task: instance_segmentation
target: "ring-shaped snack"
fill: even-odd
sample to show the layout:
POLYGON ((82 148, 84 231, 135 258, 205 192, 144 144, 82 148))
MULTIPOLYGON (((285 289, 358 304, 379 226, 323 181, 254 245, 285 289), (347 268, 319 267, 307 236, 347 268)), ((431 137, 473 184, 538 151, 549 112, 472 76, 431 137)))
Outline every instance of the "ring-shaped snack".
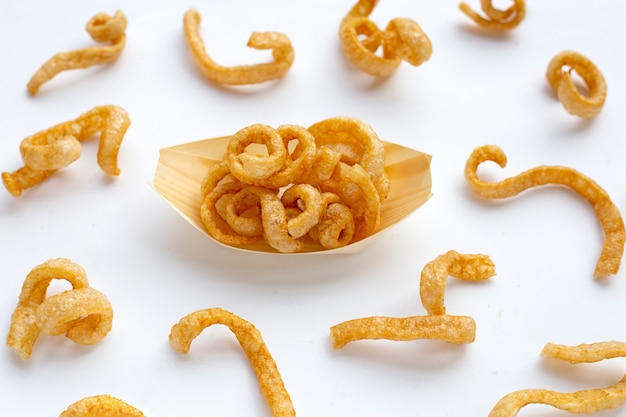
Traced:
POLYGON ((474 11, 467 3, 463 2, 459 4, 459 9, 481 27, 497 32, 502 32, 511 30, 518 26, 524 20, 526 13, 526 7, 525 0, 513 0, 514 3, 506 9, 502 10, 498 9, 493 6, 493 0, 481 0, 481 8, 486 17, 484 17, 474 11))

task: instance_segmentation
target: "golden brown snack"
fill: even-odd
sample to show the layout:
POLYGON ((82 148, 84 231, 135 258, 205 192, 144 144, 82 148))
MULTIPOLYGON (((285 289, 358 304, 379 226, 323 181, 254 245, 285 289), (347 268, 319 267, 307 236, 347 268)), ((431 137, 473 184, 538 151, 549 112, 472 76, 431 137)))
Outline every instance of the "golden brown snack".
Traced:
POLYGON ((578 52, 567 50, 558 54, 551 59, 546 72, 546 80, 564 107, 570 114, 585 118, 595 117, 602 109, 607 95, 607 87, 606 82, 602 74, 593 62, 578 52), (574 83, 571 74, 572 70, 576 72, 584 81, 588 90, 586 94, 581 93, 574 83))
POLYGON ((481 0, 481 7, 486 17, 484 17, 472 10, 468 4, 463 2, 459 4, 459 9, 481 27, 498 32, 508 31, 513 29, 521 23, 525 17, 526 13, 526 7, 525 0, 512 0, 515 2, 505 10, 496 9, 493 5, 493 0, 481 0))
POLYGON ((95 107, 77 118, 57 125, 28 137, 22 140, 20 148, 24 166, 12 173, 2 172, 2 179, 6 188, 12 196, 19 197, 24 189, 34 186, 50 176, 56 171, 72 163, 80 156, 82 148, 80 142, 88 139, 100 132, 100 137, 97 158, 99 166, 106 174, 114 176, 119 175, 120 171, 117 163, 117 158, 122 141, 131 122, 127 112, 123 108, 112 105, 105 105, 95 107))
POLYGON ((98 343, 111 329, 113 314, 111 304, 103 294, 89 287, 86 273, 82 267, 65 258, 56 258, 47 261, 33 268, 24 281, 18 304, 11 318, 11 325, 5 343, 25 360, 30 358, 34 345, 41 333, 53 336, 64 334, 76 343, 85 344, 98 343), (72 289, 46 298, 47 288, 53 279, 65 279, 72 285, 72 289))
POLYGON ((427 61, 432 54, 432 45, 430 40, 419 25, 411 19, 405 18, 396 18, 391 20, 384 31, 379 29, 375 23, 368 18, 379 0, 359 0, 342 20, 339 29, 339 35, 344 52, 351 63, 361 70, 373 76, 386 77, 391 76, 403 60, 414 66, 418 66, 427 61), (382 56, 375 53, 382 46, 382 56))
POLYGON ((215 324, 225 325, 233 332, 249 360, 257 377, 261 392, 275 417, 295 416, 295 411, 289 395, 284 384, 275 362, 262 338, 261 333, 249 322, 221 308, 211 308, 209 309, 196 311, 184 317, 172 327, 169 339, 174 349, 181 353, 185 354, 189 352, 192 341, 206 328, 215 324))
POLYGON ((60 415, 60 417, 143 417, 144 415, 141 411, 118 399, 109 395, 98 395, 96 396, 86 397, 72 404, 64 411, 60 415))
MULTIPOLYGON (((529 404, 545 404, 574 414, 593 413, 603 410, 618 408, 626 402, 626 376, 619 381, 607 387, 584 390, 571 393, 562 393, 545 389, 529 389, 516 391, 506 395, 500 399, 489 413, 489 417, 513 417, 518 414, 521 408, 529 404)), ((591 362, 622 356, 626 353, 626 344, 619 342, 601 342, 588 345, 568 346, 547 344, 542 351, 542 355, 574 363, 591 362)))
POLYGON ((540 166, 523 172, 515 176, 496 183, 489 183, 479 179, 477 173, 478 166, 485 161, 494 161, 501 167, 506 167, 507 159, 502 149, 495 145, 485 145, 475 149, 468 159, 465 168, 465 177, 470 188, 481 197, 489 199, 498 199, 512 197, 532 187, 550 184, 567 186, 585 198, 592 206, 603 228, 605 236, 601 254, 595 266, 594 277, 601 278, 617 273, 619 269, 626 239, 626 231, 620 211, 611 200, 606 191, 590 178, 571 168, 559 166, 540 166))
POLYGON ((93 47, 56 54, 45 63, 32 77, 26 86, 31 95, 35 95, 43 84, 64 70, 83 69, 96 65, 113 63, 119 58, 124 48, 126 41, 125 31, 127 26, 126 16, 119 10, 112 16, 102 12, 96 15, 86 24, 86 30, 94 41, 101 43, 109 42, 109 45, 93 47))
POLYGON ((493 262, 487 255, 477 254, 461 254, 455 251, 449 251, 444 254, 439 256, 434 260, 426 264, 422 270, 420 281, 420 295, 422 303, 424 307, 430 315, 438 315, 445 314, 446 310, 444 304, 444 295, 447 278, 449 276, 468 281, 478 281, 485 280, 495 275, 495 267, 493 262))
POLYGON ((212 60, 206 52, 205 46, 199 32, 199 26, 202 18, 196 9, 189 9, 184 16, 183 23, 184 35, 194 61, 204 76, 214 83, 222 85, 243 85, 260 83, 284 77, 294 62, 294 51, 290 41, 286 35, 276 32, 254 32, 249 39, 247 46, 260 50, 272 49, 273 62, 267 63, 227 67, 221 66, 212 60))

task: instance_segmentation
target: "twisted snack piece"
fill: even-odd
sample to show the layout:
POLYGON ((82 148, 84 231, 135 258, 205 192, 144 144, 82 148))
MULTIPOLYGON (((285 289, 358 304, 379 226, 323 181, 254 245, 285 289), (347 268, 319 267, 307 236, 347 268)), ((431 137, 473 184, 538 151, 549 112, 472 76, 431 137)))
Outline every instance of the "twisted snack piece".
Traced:
POLYGON ((478 281, 485 280, 495 275, 495 266, 491 259, 486 255, 478 254, 461 254, 455 251, 449 251, 444 254, 439 256, 434 260, 426 264, 422 270, 420 281, 420 295, 422 303, 424 307, 430 315, 441 315, 446 313, 446 309, 444 305, 444 294, 447 277, 450 276, 467 281, 478 281))
POLYGON ((403 318, 396 318, 377 316, 350 320, 331 327, 330 332, 333 348, 338 349, 353 341, 365 339, 385 339, 399 341, 405 341, 421 339, 436 339, 456 344, 472 343, 475 339, 476 325, 472 317, 464 316, 456 316, 445 314, 445 308, 443 304, 443 295, 445 284, 445 280, 449 274, 470 281, 475 281, 487 279, 495 274, 495 266, 489 257, 485 255, 463 255, 453 251, 449 251, 429 263, 423 268, 420 280, 420 296, 428 314, 424 316, 414 316, 403 318))
POLYGON ((601 278, 617 273, 619 269, 626 239, 626 232, 623 219, 618 209, 611 200, 606 191, 590 178, 571 168, 559 166, 540 166, 526 171, 497 183, 488 183, 479 179, 477 173, 478 166, 483 162, 488 161, 496 162, 500 167, 506 167, 507 158, 502 149, 495 145, 485 145, 475 149, 467 160, 465 168, 465 177, 470 188, 481 197, 489 199, 496 199, 512 197, 532 187, 549 184, 564 185, 575 191, 587 200, 592 206, 601 224, 605 237, 601 253, 595 268, 594 277, 601 278))
POLYGON ((11 325, 5 342, 25 361, 30 358, 34 345, 41 333, 53 336, 64 334, 72 341, 82 344, 94 344, 101 340, 111 329, 113 313, 109 300, 103 294, 89 287, 86 273, 82 267, 65 258, 58 258, 49 260, 33 268, 24 281, 18 304, 11 318, 11 325), (65 279, 72 285, 72 289, 46 298, 46 292, 52 279, 65 279))
POLYGON ((199 33, 199 26, 202 18, 196 9, 190 9, 184 14, 183 25, 185 39, 195 63, 205 77, 215 83, 222 85, 240 85, 260 83, 281 78, 287 73, 294 61, 294 52, 290 40, 286 35, 276 32, 254 32, 249 39, 247 46, 260 50, 272 49, 273 62, 260 64, 225 67, 214 62, 207 54, 204 43, 199 33))
POLYGON ((546 78, 550 86, 568 113, 585 118, 595 117, 602 110, 607 94, 607 87, 606 82, 602 74, 593 62, 578 52, 568 50, 558 54, 551 59, 546 72, 546 78), (586 96, 580 93, 573 81, 571 75, 572 70, 582 77, 588 89, 588 95, 586 96), (569 68, 564 72, 563 67, 569 68))
POLYGON ((20 149, 24 165, 13 173, 3 172, 2 179, 6 188, 12 196, 19 197, 24 189, 32 187, 47 178, 58 170, 74 162, 81 154, 81 142, 100 132, 100 136, 97 160, 100 167, 107 175, 117 176, 120 172, 117 162, 117 158, 120 146, 126 132, 131 123, 128 114, 123 108, 112 105, 104 105, 95 107, 77 118, 57 125, 28 137, 21 142, 20 149))
POLYGON ((31 95, 35 95, 43 84, 51 79, 61 72, 67 70, 87 68, 96 65, 113 63, 118 59, 124 48, 126 41, 125 31, 127 26, 126 16, 119 10, 112 16, 102 12, 96 15, 86 24, 86 30, 94 41, 101 43, 107 42, 111 45, 93 47, 56 54, 47 61, 43 65, 32 77, 26 86, 31 95))
POLYGON ((142 417, 145 416, 141 411, 118 399, 109 395, 98 395, 96 396, 86 397, 72 404, 64 411, 60 415, 60 417, 142 417))
POLYGON ((175 350, 183 354, 188 353, 192 342, 204 329, 215 324, 226 325, 235 335, 251 364, 259 382, 261 392, 275 417, 295 416, 295 412, 289 395, 285 387, 275 362, 262 338, 261 333, 249 322, 221 308, 211 308, 194 312, 184 317, 172 327, 169 339, 175 350))
MULTIPOLYGON (((545 404, 575 414, 592 413, 602 410, 618 408, 626 402, 626 375, 621 380, 607 387, 584 390, 571 393, 562 393, 544 389, 529 389, 516 391, 506 395, 499 400, 490 412, 488 417, 513 417, 518 414, 521 408, 529 404, 545 404)), ((569 346, 546 344, 542 352, 543 356, 568 361, 572 363, 594 362, 620 356, 626 356, 626 344, 619 342, 600 342, 589 345, 569 346)))
POLYGON ((513 0, 514 4, 504 10, 495 9, 492 4, 493 0, 481 0, 481 6, 486 18, 473 11, 467 3, 463 2, 459 4, 459 9, 480 26, 489 30, 500 32, 508 31, 513 29, 521 23, 525 17, 526 9, 525 0, 513 0))
POLYGON ((342 20, 339 29, 339 35, 344 52, 352 64, 361 70, 373 76, 386 77, 391 76, 403 60, 414 66, 418 66, 427 61, 432 54, 432 45, 430 40, 419 25, 411 19, 405 18, 396 18, 391 20, 385 30, 381 31, 368 17, 376 6, 379 0, 359 0, 342 20), (376 51, 382 45, 382 56, 377 56, 376 51), (360 40, 359 36, 364 36, 365 40, 360 40))

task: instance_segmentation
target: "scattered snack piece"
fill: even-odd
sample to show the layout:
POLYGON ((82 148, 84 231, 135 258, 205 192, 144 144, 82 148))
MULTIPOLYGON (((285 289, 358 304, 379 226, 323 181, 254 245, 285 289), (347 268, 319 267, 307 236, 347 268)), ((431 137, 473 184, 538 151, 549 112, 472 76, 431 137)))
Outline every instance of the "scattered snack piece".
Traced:
POLYGON ((142 417, 145 416, 141 411, 118 399, 109 395, 98 395, 96 396, 86 397, 72 404, 64 411, 60 415, 60 417, 142 417))
POLYGON ((275 362, 265 344, 259 331, 249 322, 221 308, 212 308, 196 311, 184 317, 172 327, 169 339, 175 350, 183 354, 189 353, 191 343, 204 329, 215 324, 226 325, 235 335, 251 364, 259 382, 261 392, 275 417, 295 416, 295 412, 289 395, 285 387, 275 362))
POLYGON ((344 53, 353 65, 368 74, 380 77, 388 77, 392 75, 403 60, 414 66, 418 66, 430 59, 432 52, 432 46, 431 41, 416 22, 408 18, 396 18, 391 20, 384 31, 379 29, 375 23, 368 18, 379 0, 359 0, 342 20, 339 29, 339 35, 344 53), (375 53, 382 46, 382 56, 375 53))
POLYGON ((501 32, 512 30, 520 24, 525 17, 526 9, 525 0, 513 0, 514 4, 504 10, 496 9, 493 5, 493 0, 481 0, 481 6, 486 18, 473 11, 467 3, 463 2, 459 4, 459 9, 481 27, 494 31, 501 32))
POLYGON ((75 119, 62 123, 23 139, 19 148, 25 166, 12 173, 2 172, 2 179, 6 188, 12 196, 17 197, 21 196, 23 190, 34 186, 50 176, 56 171, 71 164, 80 156, 82 148, 80 142, 88 139, 100 132, 99 147, 97 157, 99 166, 106 174, 114 176, 119 175, 120 171, 117 164, 117 158, 120 146, 126 132, 131 123, 128 114, 123 108, 112 105, 103 105, 94 108, 75 119))
POLYGON ((475 149, 468 159, 465 168, 465 177, 470 188, 481 197, 489 199, 498 199, 512 197, 532 187, 550 184, 567 186, 581 195, 591 204, 602 226, 605 236, 602 251, 595 268, 594 277, 601 278, 617 273, 619 269, 626 239, 626 232, 623 220, 619 210, 611 200, 607 192, 591 179, 571 168, 559 166, 540 166, 526 171, 497 183, 489 183, 479 179, 477 173, 478 166, 485 161, 492 161, 504 168, 507 162, 507 158, 502 149, 495 145, 485 145, 475 149))
POLYGON ((56 54, 45 63, 32 77, 26 86, 31 95, 35 95, 43 84, 51 79, 61 72, 67 70, 82 69, 101 64, 107 64, 115 62, 123 51, 126 41, 125 31, 127 26, 126 16, 119 9, 113 16, 103 13, 96 14, 86 25, 86 30, 95 42, 109 42, 109 45, 93 47, 56 54))
POLYGON ((363 239, 373 234, 380 223, 380 206, 389 194, 390 185, 385 169, 385 152, 382 142, 370 126, 355 118, 337 117, 321 121, 307 129, 293 125, 282 125, 275 129, 269 126, 257 124, 243 128, 230 138, 223 161, 211 167, 202 183, 200 217, 208 233, 218 241, 233 246, 249 244, 263 239, 278 252, 289 253, 301 251, 306 239, 316 240, 326 249, 338 248, 363 239))
POLYGON ((495 275, 495 266, 491 259, 486 255, 478 254, 461 254, 455 251, 449 251, 444 254, 439 256, 434 260, 426 264, 422 270, 420 281, 420 295, 423 306, 430 315, 441 315, 446 313, 444 302, 444 295, 447 278, 450 276, 467 281, 478 281, 485 280, 495 275))
POLYGON ((199 26, 202 18, 196 9, 189 9, 184 16, 183 23, 184 35, 194 61, 204 76, 211 81, 220 85, 238 85, 255 84, 283 78, 294 62, 294 50, 288 37, 282 33, 274 32, 254 32, 249 39, 247 46, 259 50, 272 50, 273 61, 269 63, 228 67, 221 66, 212 60, 206 52, 205 46, 199 32, 199 26))
POLYGON ((82 267, 65 258, 55 258, 47 261, 33 268, 24 281, 18 304, 11 318, 11 323, 6 342, 24 360, 29 359, 36 341, 41 333, 52 336, 64 334, 69 339, 80 344, 94 344, 102 340, 111 329, 113 316, 111 304, 105 295, 89 286, 86 274, 82 267), (52 279, 65 279, 72 285, 72 289, 45 298, 48 287, 52 279))
POLYGON ((379 316, 369 317, 346 321, 331 327, 330 333, 333 349, 340 349, 348 343, 364 339, 385 339, 397 341, 407 341, 421 339, 435 339, 457 344, 472 343, 475 339, 476 325, 473 318, 465 316, 455 316, 446 314, 443 300, 446 278, 450 275, 469 281, 477 281, 487 279, 495 274, 495 266, 489 257, 485 255, 466 255, 453 251, 449 251, 429 263, 423 268, 420 280, 420 294, 422 302, 428 313, 426 316, 414 316, 403 318, 395 318, 379 316))
MULTIPOLYGON (((574 414, 593 413, 603 410, 618 408, 626 402, 626 376, 618 382, 607 387, 584 390, 571 393, 562 393, 544 389, 529 389, 516 391, 506 395, 499 400, 489 414, 489 417, 513 417, 517 415, 521 408, 529 404, 545 404, 574 414)), ((575 363, 588 362, 594 362, 619 356, 623 356, 626 351, 626 344, 619 342, 601 342, 589 345, 567 346, 547 344, 544 348, 542 355, 575 363)))
POLYGON ((607 94, 607 87, 605 79, 595 64, 586 57, 577 52, 568 50, 560 53, 553 57, 548 66, 546 76, 548 83, 568 113, 584 118, 593 118, 602 110, 607 94), (581 93, 572 80, 571 71, 576 72, 584 81, 588 90, 586 94, 581 93))

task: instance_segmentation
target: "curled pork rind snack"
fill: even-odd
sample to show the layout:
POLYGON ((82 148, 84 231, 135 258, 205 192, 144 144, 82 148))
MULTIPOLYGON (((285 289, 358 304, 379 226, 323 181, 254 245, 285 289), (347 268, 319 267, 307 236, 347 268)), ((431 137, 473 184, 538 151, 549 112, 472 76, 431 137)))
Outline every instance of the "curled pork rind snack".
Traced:
POLYGON ((432 46, 431 41, 416 22, 408 18, 398 18, 392 19, 384 30, 380 30, 374 22, 368 18, 379 0, 359 0, 342 20, 339 29, 339 35, 344 52, 351 63, 364 72, 374 76, 385 77, 391 76, 403 60, 414 66, 418 66, 430 59, 432 52, 432 46), (375 53, 382 46, 382 56, 375 53))
POLYGON ((242 245, 264 240, 278 252, 291 253, 301 251, 305 239, 317 240, 325 249, 335 249, 363 239, 373 234, 380 222, 380 205, 388 196, 390 185, 384 168, 385 156, 383 144, 371 127, 355 118, 337 117, 318 122, 307 129, 294 125, 282 125, 275 129, 267 125, 255 124, 242 129, 231 137, 222 162, 211 167, 202 183, 200 215, 207 232, 220 242, 230 245, 242 245))
POLYGON ((605 79, 595 64, 586 57, 577 52, 568 50, 558 54, 551 59, 546 72, 546 80, 568 113, 584 118, 594 117, 602 110, 607 94, 607 87, 605 79), (573 82, 571 72, 576 72, 584 81, 588 90, 587 94, 582 94, 573 82))
MULTIPOLYGON (((563 393, 545 389, 527 389, 513 392, 504 396, 498 401, 489 414, 489 417, 513 417, 517 415, 521 408, 529 404, 545 404, 574 414, 593 413, 603 410, 618 408, 626 402, 626 375, 621 380, 607 387, 583 390, 571 393, 563 393)), ((542 352, 543 356, 575 363, 595 362, 600 360, 626 356, 626 343, 612 341, 573 346, 546 344, 542 352)))
POLYGON ((36 341, 41 333, 52 336, 64 334, 68 338, 76 343, 88 345, 97 343, 105 337, 112 328, 113 311, 110 303, 105 295, 89 286, 86 274, 82 267, 65 258, 58 258, 49 260, 33 268, 24 281, 18 304, 11 318, 11 325, 5 343, 23 359, 29 359, 36 341), (65 279, 72 285, 72 289, 47 297, 46 292, 52 279, 65 279))
POLYGON ((20 149, 24 165, 13 173, 5 172, 1 173, 4 185, 12 196, 19 197, 23 190, 34 186, 41 182, 58 170, 71 164, 81 155, 82 148, 80 142, 93 137, 96 133, 100 133, 100 137, 97 158, 100 168, 108 175, 117 176, 120 172, 117 162, 118 152, 125 134, 131 122, 127 112, 123 108, 112 105, 105 105, 95 107, 77 118, 57 125, 28 137, 21 142, 20 149))
POLYGON ((260 50, 272 50, 273 61, 269 63, 225 67, 214 62, 207 53, 204 43, 199 32, 201 17, 197 10, 191 8, 184 14, 183 25, 185 39, 195 63, 205 77, 216 84, 225 85, 238 85, 255 84, 283 78, 294 62, 294 50, 288 37, 282 33, 274 32, 254 32, 250 37, 247 46, 260 50))
POLYGON ((496 183, 488 183, 478 178, 477 171, 479 165, 486 161, 494 161, 501 167, 505 167, 507 162, 506 154, 496 145, 485 145, 475 149, 467 160, 465 168, 465 177, 470 188, 481 197, 489 199, 498 199, 512 197, 532 187, 550 184, 567 186, 585 198, 592 206, 600 222, 605 235, 602 251, 595 267, 594 277, 601 278, 617 273, 620 266, 626 240, 626 232, 623 219, 619 210, 611 200, 607 192, 590 178, 571 168, 560 166, 539 166, 523 172, 515 176, 496 183))
POLYGON ((118 399, 109 395, 98 395, 96 396, 86 397, 72 404, 64 411, 60 415, 60 417, 143 417, 144 415, 141 411, 118 399))
POLYGON ((31 95, 35 95, 43 84, 64 70, 83 69, 96 65, 113 63, 119 58, 125 46, 127 21, 126 16, 119 10, 112 16, 102 12, 96 15, 86 24, 86 30, 94 41, 102 43, 109 41, 109 45, 99 46, 66 52, 58 53, 48 60, 42 66, 32 77, 26 86, 31 95))
POLYGON ((476 324, 472 317, 464 316, 455 316, 446 314, 443 299, 446 281, 449 275, 468 281, 479 281, 487 279, 495 275, 495 267, 489 256, 478 254, 461 254, 455 251, 449 251, 427 264, 423 269, 420 280, 420 296, 423 304, 428 314, 424 316, 414 316, 403 318, 397 318, 378 316, 357 319, 346 321, 331 327, 330 332, 333 349, 339 349, 351 342, 364 339, 384 339, 398 341, 407 341, 421 339, 435 339, 457 344, 472 343, 475 339, 476 324))
POLYGON ((508 31, 518 26, 525 18, 526 10, 525 0, 514 0, 514 3, 506 9, 502 10, 498 9, 493 6, 493 0, 481 0, 481 7, 486 17, 484 17, 472 10, 468 4, 463 2, 459 4, 459 9, 481 27, 492 31, 501 32, 508 31))
POLYGON ((285 388, 283 381, 275 362, 262 338, 261 334, 257 328, 249 322, 221 308, 212 308, 196 311, 184 317, 172 327, 169 339, 172 345, 178 352, 185 354, 189 352, 192 341, 206 328, 215 324, 220 324, 228 327, 235 335, 251 364, 259 382, 261 392, 275 417, 292 417, 296 415, 289 395, 285 388))

